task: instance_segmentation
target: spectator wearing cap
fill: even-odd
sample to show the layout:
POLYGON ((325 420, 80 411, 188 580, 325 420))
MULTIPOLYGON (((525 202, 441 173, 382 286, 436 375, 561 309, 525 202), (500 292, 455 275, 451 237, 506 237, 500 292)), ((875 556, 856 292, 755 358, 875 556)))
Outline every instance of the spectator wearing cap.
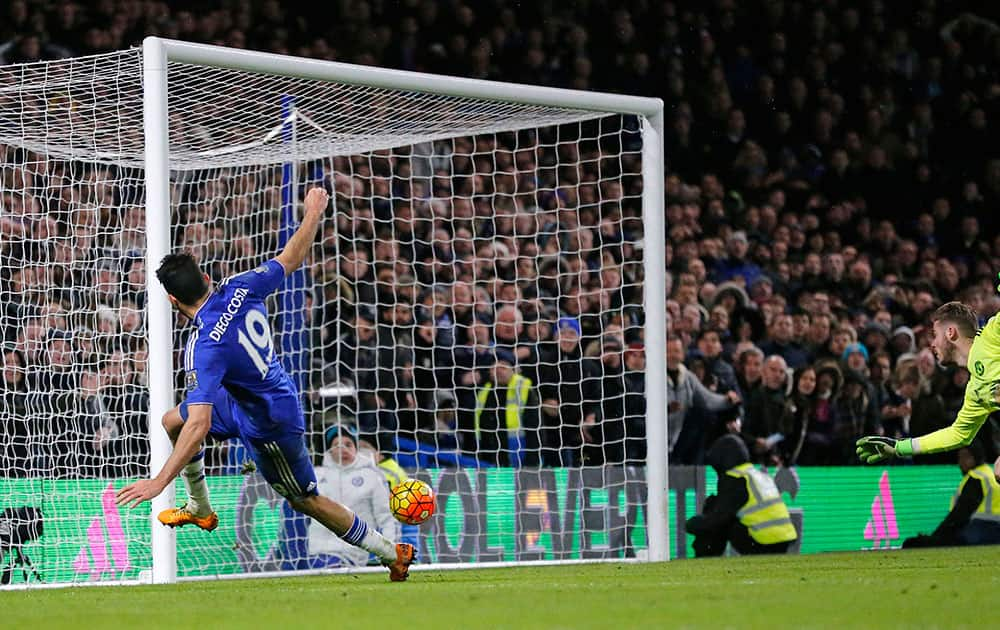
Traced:
POLYGON ((907 326, 900 326, 892 331, 891 341, 888 349, 892 356, 897 358, 901 355, 915 353, 917 349, 916 342, 916 336, 912 328, 907 326))
MULTIPOLYGON (((316 467, 317 490, 353 511, 357 516, 378 529, 386 536, 394 540, 399 538, 400 526, 389 509, 389 493, 386 478, 368 453, 359 453, 357 434, 351 425, 341 425, 328 427, 324 435, 326 447, 321 466, 316 467)), ((324 568, 367 565, 369 560, 368 552, 348 544, 317 522, 310 519, 308 529, 309 568, 324 568)))
POLYGON ((727 258, 717 263, 712 275, 712 280, 717 284, 742 278, 742 285, 746 287, 751 286, 761 273, 760 267, 748 259, 749 241, 745 232, 740 229, 731 233, 727 241, 727 258))
POLYGON ((667 356, 668 446, 673 463, 694 464, 703 458, 702 442, 714 413, 721 412, 739 404, 741 399, 736 392, 730 392, 725 395, 713 392, 703 385, 698 379, 684 364, 684 345, 681 337, 673 336, 667 340, 667 356))
POLYGON ((750 304, 750 299, 745 289, 739 284, 735 282, 728 282, 718 285, 712 303, 713 308, 720 306, 724 308, 730 317, 731 321, 739 316, 740 311, 747 308, 750 304))
POLYGON ((489 377, 477 391, 475 406, 473 410, 459 410, 459 442, 464 452, 489 464, 497 466, 537 466, 543 461, 548 465, 553 465, 551 456, 558 445, 546 444, 546 450, 541 448, 539 430, 538 395, 530 379, 518 373, 516 356, 508 350, 497 349, 489 377))
POLYGON ((595 399, 584 394, 586 371, 580 342, 581 328, 579 321, 573 317, 565 316, 559 318, 555 325, 556 345, 546 350, 540 358, 538 370, 539 377, 538 390, 542 405, 542 443, 548 448, 546 465, 578 466, 583 464, 583 444, 595 443, 591 430, 596 421, 595 401, 588 403, 587 399, 595 399))
POLYGON ((868 373, 868 368, 869 352, 864 344, 855 342, 846 347, 841 357, 841 361, 846 368, 857 372, 867 377, 868 373))

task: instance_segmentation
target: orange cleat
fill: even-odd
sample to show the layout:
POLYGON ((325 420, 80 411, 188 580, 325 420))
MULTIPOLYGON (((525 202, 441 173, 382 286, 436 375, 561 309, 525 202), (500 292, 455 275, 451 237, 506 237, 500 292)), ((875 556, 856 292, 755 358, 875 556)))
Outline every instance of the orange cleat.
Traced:
POLYGON ((415 551, 413 545, 406 543, 399 543, 395 545, 396 551, 396 559, 393 563, 386 564, 390 571, 390 581, 397 582, 405 581, 408 576, 408 570, 415 558, 415 551))
POLYGON ((218 526, 219 520, 217 515, 214 511, 204 516, 197 516, 185 506, 166 510, 159 513, 158 520, 163 524, 172 527, 180 527, 185 525, 192 524, 206 531, 214 531, 218 526))

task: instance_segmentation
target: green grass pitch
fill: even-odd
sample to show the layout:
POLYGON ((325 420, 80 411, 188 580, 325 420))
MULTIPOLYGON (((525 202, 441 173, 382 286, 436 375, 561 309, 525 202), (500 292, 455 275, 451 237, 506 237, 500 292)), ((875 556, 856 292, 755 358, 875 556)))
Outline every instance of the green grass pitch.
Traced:
POLYGON ((0 628, 142 628, 239 629, 364 628, 407 630, 425 628, 845 628, 924 628, 989 627, 999 623, 995 606, 1000 548, 991 548, 833 554, 770 558, 729 558, 653 564, 601 564, 504 569, 412 572, 409 583, 389 584, 386 574, 347 575, 186 583, 162 586, 51 589, 0 592, 0 628))

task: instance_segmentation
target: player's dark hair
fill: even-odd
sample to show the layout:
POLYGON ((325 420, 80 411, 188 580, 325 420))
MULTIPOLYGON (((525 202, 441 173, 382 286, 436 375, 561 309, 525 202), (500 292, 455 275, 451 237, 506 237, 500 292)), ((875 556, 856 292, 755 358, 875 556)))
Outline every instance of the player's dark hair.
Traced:
POLYGON ((932 322, 942 322, 954 324, 958 328, 959 332, 963 337, 970 338, 975 336, 978 326, 978 317, 974 310, 961 302, 953 301, 944 304, 934 311, 931 317, 932 322))
POLYGON ((156 276, 168 294, 174 296, 178 301, 187 306, 193 306, 208 292, 209 287, 197 262, 191 254, 185 252, 165 256, 156 272, 156 276))

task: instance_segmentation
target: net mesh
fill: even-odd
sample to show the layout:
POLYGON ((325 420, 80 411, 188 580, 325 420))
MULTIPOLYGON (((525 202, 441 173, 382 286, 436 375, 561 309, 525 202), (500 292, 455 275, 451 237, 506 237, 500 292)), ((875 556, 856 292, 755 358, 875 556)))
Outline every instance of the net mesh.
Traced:
MULTIPOLYGON (((303 396, 308 440, 323 492, 347 504, 392 535, 416 543, 425 562, 621 557, 643 548, 644 438, 642 323, 641 133, 633 117, 360 87, 172 63, 169 70, 172 249, 191 251, 216 283, 276 255, 299 219, 303 193, 316 184, 333 191, 333 203, 307 264, 268 300, 275 348, 303 396), (387 512, 386 486, 375 487, 330 458, 325 432, 334 425, 355 427, 362 439, 360 457, 398 462, 406 475, 426 479, 439 492, 438 515, 419 528, 398 528, 387 512)), ((114 507, 113 492, 148 469, 141 53, 132 52, 0 69, 0 181, 5 399, 0 454, 0 507, 40 507, 45 533, 23 543, 47 581, 135 578, 150 566, 148 506, 130 513, 114 507)), ((207 447, 208 485, 222 524, 213 535, 179 529, 177 551, 180 576, 328 567, 330 535, 293 512, 263 481, 242 445, 234 441, 207 447)), ((174 328, 177 403, 183 396, 182 352, 189 331, 179 319, 174 328)))
MULTIPOLYGON (((168 69, 170 92, 170 166, 177 170, 267 164, 360 153, 445 138, 590 119, 600 114, 588 111, 498 102, 277 76, 171 62, 168 69), (277 132, 287 114, 284 102, 294 95, 295 108, 307 123, 298 128, 294 149, 277 132)), ((58 61, 0 67, 0 136, 30 149, 64 159, 96 160, 142 168, 144 152, 141 50, 58 61)))

